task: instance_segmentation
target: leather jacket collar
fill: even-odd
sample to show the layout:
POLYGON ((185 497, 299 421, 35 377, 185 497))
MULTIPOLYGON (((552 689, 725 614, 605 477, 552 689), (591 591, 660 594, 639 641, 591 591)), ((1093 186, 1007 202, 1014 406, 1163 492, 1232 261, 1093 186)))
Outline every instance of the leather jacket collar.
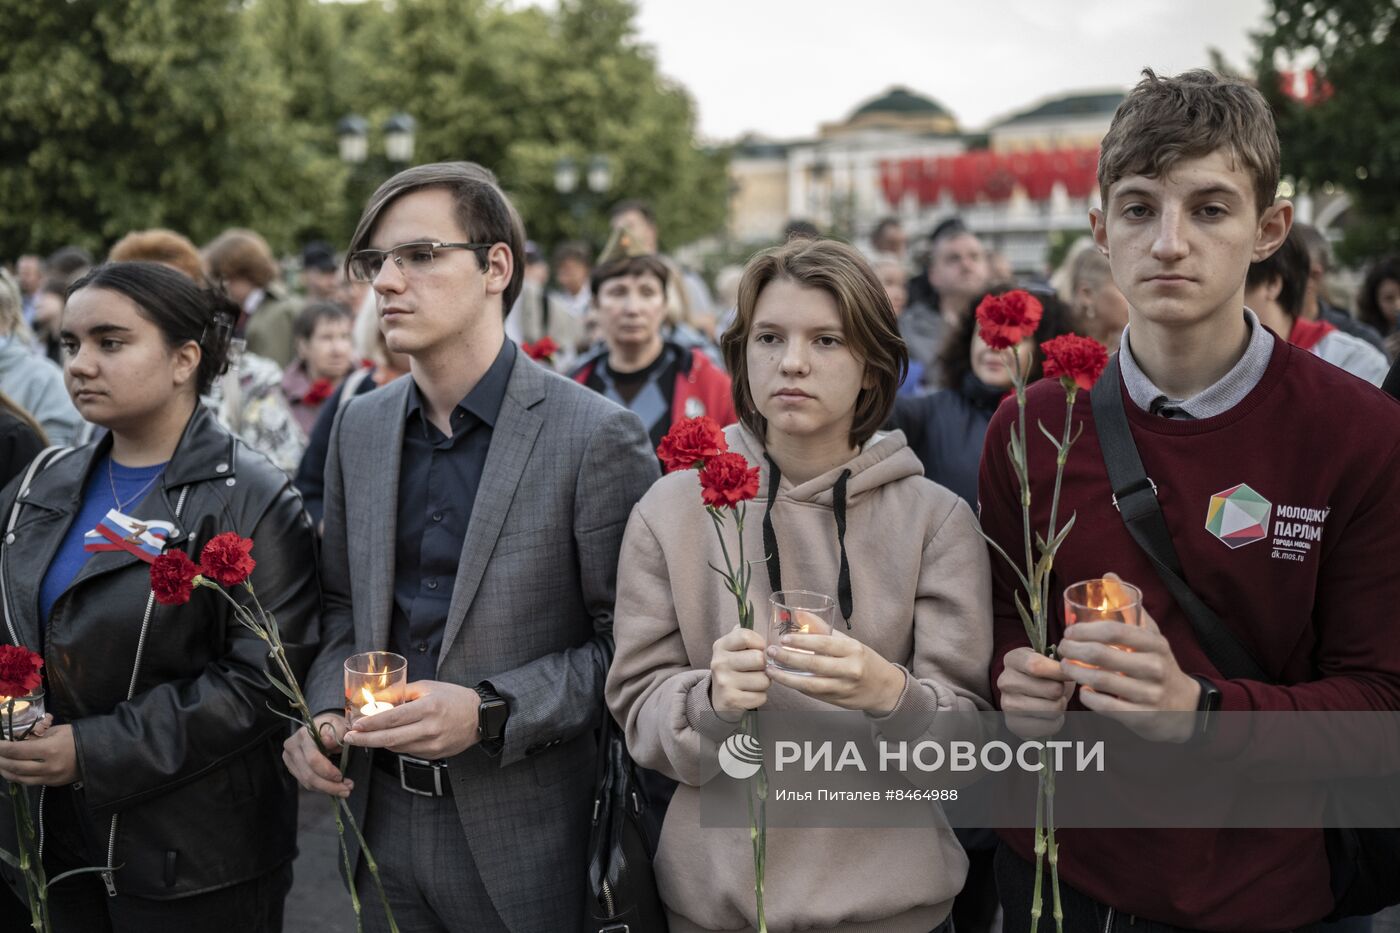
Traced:
MULTIPOLYGON (((197 404, 185 427, 180 440, 161 478, 160 488, 168 498, 171 492, 189 484, 218 479, 233 479, 237 473, 237 440, 220 426, 212 413, 202 404, 197 404)), ((78 450, 58 464, 36 476, 28 489, 21 492, 21 499, 27 505, 62 512, 75 511, 79 507, 85 478, 89 475, 92 465, 110 452, 113 441, 109 433, 95 444, 78 450)))

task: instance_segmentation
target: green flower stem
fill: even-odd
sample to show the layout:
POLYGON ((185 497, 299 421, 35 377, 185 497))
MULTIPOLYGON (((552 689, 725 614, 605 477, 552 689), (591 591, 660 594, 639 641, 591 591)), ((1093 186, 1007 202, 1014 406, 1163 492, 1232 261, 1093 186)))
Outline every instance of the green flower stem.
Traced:
MULTIPOLYGON (((24 881, 33 930, 37 933, 51 933, 51 925, 47 908, 47 882, 39 851, 37 836, 29 806, 26 790, 12 780, 8 785, 16 827, 19 869, 24 881)), ((5 704, 6 734, 8 740, 15 741, 14 716, 15 697, 10 697, 5 704)))
POLYGON ((1046 836, 1044 826, 1044 747, 1041 748, 1042 769, 1038 779, 1036 803, 1036 820, 1033 851, 1036 859, 1036 866, 1030 911, 1031 933, 1036 933, 1042 913, 1042 891, 1044 856, 1046 845, 1046 836))
MULTIPOLYGON (((1062 438, 1056 449, 1056 470, 1050 509, 1049 526, 1041 559, 1037 560, 1032 550, 1028 440, 1026 429, 1026 382, 1020 367, 1019 351, 1015 347, 1008 349, 1018 411, 1009 446, 1018 481, 1025 559, 1024 573, 997 541, 986 538, 1017 575, 1029 603, 1022 615, 1031 646, 1039 654, 1054 657, 1048 636, 1053 562, 1061 529, 1057 528, 1063 475, 1069 452, 1076 437, 1072 430, 1072 415, 1078 387, 1069 380, 1061 380, 1066 392, 1066 416, 1062 438)), ((1035 839, 1036 871, 1031 907, 1031 930, 1035 933, 1043 910, 1042 888, 1044 863, 1049 862, 1057 933, 1061 932, 1063 919, 1058 876, 1058 848, 1054 826, 1054 776, 1042 756, 1043 768, 1038 779, 1035 839)))
MULTIPOLYGON (((243 585, 254 601, 258 614, 257 618, 244 606, 237 602, 224 587, 206 578, 198 578, 205 581, 199 584, 215 589, 233 607, 237 620, 271 646, 269 654, 275 664, 300 719, 321 753, 330 759, 329 750, 315 727, 314 718, 297 678, 291 669, 274 617, 262 608, 250 582, 244 581, 243 585)), ((376 862, 352 814, 343 798, 332 796, 331 801, 336 813, 337 828, 352 905, 356 913, 357 929, 360 929, 360 903, 351 869, 347 844, 344 833, 347 825, 354 835, 381 902, 391 933, 399 933, 376 862)), ((341 770, 343 775, 346 762, 346 749, 342 749, 341 770)))
POLYGON ((1041 772, 1043 781, 1047 832, 1047 858, 1051 872, 1053 903, 1053 917, 1055 921, 1056 933, 1063 933, 1063 917, 1058 870, 1058 846, 1055 835, 1054 816, 1055 773, 1052 768, 1041 772))
MULTIPOLYGON (((1066 380, 1066 416, 1062 439, 1057 450, 1055 479, 1052 496, 1048 530, 1046 538, 1047 548, 1058 536, 1057 517, 1060 500, 1063 474, 1072 442, 1072 415, 1078 387, 1071 381, 1066 380)), ((1051 597, 1050 591, 1051 571, 1053 564, 1053 551, 1048 556, 1040 582, 1042 593, 1041 604, 1047 608, 1047 642, 1048 640, 1048 609, 1051 597)))
MULTIPOLYGON (((746 792, 753 859, 758 933, 768 933, 764 905, 764 879, 766 863, 766 808, 767 786, 766 770, 761 766, 759 772, 749 781, 746 792)), ((741 628, 749 629, 755 628, 755 617, 747 596, 750 573, 745 557, 743 536, 744 508, 742 504, 732 510, 738 535, 738 571, 730 556, 724 536, 724 510, 716 507, 705 507, 713 522, 723 555, 727 572, 720 574, 725 578, 726 588, 735 596, 741 628)), ((740 731, 758 740, 757 712, 749 709, 742 717, 740 731)))

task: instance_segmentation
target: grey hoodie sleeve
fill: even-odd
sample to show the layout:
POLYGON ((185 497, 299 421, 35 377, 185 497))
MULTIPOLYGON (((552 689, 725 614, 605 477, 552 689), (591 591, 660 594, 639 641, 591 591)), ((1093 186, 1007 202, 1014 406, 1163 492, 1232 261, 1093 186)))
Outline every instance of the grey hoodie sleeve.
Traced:
POLYGON ((942 724, 936 713, 952 710, 968 713, 991 710, 988 674, 992 650, 992 623, 990 567, 974 514, 965 502, 957 498, 925 544, 914 609, 914 653, 906 667, 906 687, 895 709, 888 715, 871 717, 878 734, 891 741, 976 739, 962 731, 973 726, 974 717, 962 716, 942 724))

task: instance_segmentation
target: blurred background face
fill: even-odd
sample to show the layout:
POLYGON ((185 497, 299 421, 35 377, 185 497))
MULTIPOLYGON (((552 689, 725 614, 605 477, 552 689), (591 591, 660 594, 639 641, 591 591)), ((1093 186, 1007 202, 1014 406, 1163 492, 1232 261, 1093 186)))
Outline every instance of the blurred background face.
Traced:
POLYGON ((990 276, 987 255, 979 239, 969 231, 940 239, 933 247, 929 272, 929 281, 941 296, 953 300, 968 298, 986 289, 990 276))
POLYGON ((638 251, 648 253, 657 253, 658 239, 658 231, 641 212, 636 210, 629 210, 620 213, 612 219, 611 225, 613 229, 623 229, 627 231, 636 239, 638 251))
POLYGON ((350 321, 342 319, 323 319, 318 321, 310 339, 298 342, 297 349, 311 379, 326 379, 337 380, 344 377, 352 368, 354 361, 350 321))
POLYGON ((652 274, 615 276, 603 282, 595 298, 602 335, 611 349, 634 353, 659 344, 661 325, 665 315, 666 297, 664 284, 652 274))
MULTIPOLYGON (((343 269, 338 272, 338 282, 336 294, 333 300, 350 310, 354 314, 358 314, 365 304, 366 296, 370 294, 370 283, 355 280, 346 275, 343 269)), ((372 302, 369 309, 373 312, 372 302)))
POLYGON ((583 262, 573 258, 566 258, 561 261, 555 271, 555 275, 562 289, 572 295, 577 295, 587 286, 590 270, 583 262))
POLYGON ((884 227, 872 245, 878 252, 887 253, 902 259, 906 255, 907 245, 907 236, 902 227, 896 224, 884 227))
POLYGON ((27 255, 20 258, 17 265, 17 275, 19 284, 23 292, 27 295, 36 292, 43 282, 43 264, 37 256, 27 255))
POLYGON ((1080 318, 1090 323, 1095 333, 1090 335, 1102 341, 1112 338, 1115 345, 1128 321, 1129 310, 1127 300, 1111 279, 1106 278, 1096 286, 1082 286, 1076 296, 1080 318))
POLYGON ((340 271, 334 267, 326 268, 310 267, 303 270, 302 278, 308 297, 313 300, 326 301, 333 301, 337 299, 340 287, 340 271))
POLYGON ((877 263, 874 269, 891 303, 896 318, 902 313, 907 304, 907 280, 903 267, 898 263, 883 261, 877 263))
MULTIPOLYGON (((970 360, 973 374, 986 385, 1009 390, 1012 386, 1011 371, 1009 364, 1009 351, 994 350, 983 341, 978 333, 974 332, 971 343, 970 360)), ((1020 344, 1017 351, 1023 373, 1029 369, 1034 349, 1034 337, 1029 337, 1020 344)))
POLYGON ((1376 292, 1376 304, 1388 323, 1394 325, 1400 317, 1400 281, 1392 279, 1385 279, 1379 285, 1376 292))

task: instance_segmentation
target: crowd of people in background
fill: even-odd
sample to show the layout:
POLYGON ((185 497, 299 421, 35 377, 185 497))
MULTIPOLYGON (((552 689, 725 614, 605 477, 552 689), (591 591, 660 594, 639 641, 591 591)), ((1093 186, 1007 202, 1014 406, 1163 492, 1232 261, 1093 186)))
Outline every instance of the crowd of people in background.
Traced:
MULTIPOLYGON (((738 265, 718 268, 711 283, 658 250, 660 233, 655 215, 645 201, 619 201, 609 217, 616 236, 599 250, 583 241, 563 241, 547 252, 527 241, 523 287, 507 322, 507 334, 518 343, 554 342, 550 365, 630 408, 641 406, 655 439, 665 434, 673 418, 731 414, 718 400, 729 392, 718 342, 737 308, 738 265)), ((309 241, 298 256, 278 258, 254 230, 229 229, 201 249, 177 231, 154 229, 131 232, 111 245, 106 261, 144 260, 166 264, 200 283, 218 283, 242 309, 233 337, 229 369, 203 398, 224 425, 298 479, 298 486, 314 503, 318 415, 342 401, 341 383, 362 369, 371 375, 353 387, 362 392, 406 370, 392 365, 364 312, 374 306, 369 288, 346 273, 344 256, 323 240, 309 241)), ((1053 306, 1036 341, 1074 331, 1116 349, 1127 319, 1127 303, 1112 278, 1107 259, 1086 237, 1074 242, 1057 268, 1013 269, 957 216, 940 221, 925 237, 911 242, 905 223, 893 216, 879 220, 860 242, 896 313, 911 357, 894 419, 922 454, 929 475, 963 493, 972 488, 983 425, 1010 384, 996 354, 979 345, 970 315, 984 295, 1018 286, 1032 288, 1053 306)), ((1379 258, 1367 267, 1347 309, 1327 235, 1306 223, 1296 223, 1284 249, 1251 272, 1249 301, 1266 325, 1290 341, 1378 386, 1400 349, 1400 257, 1379 258)), ((63 390, 58 329, 68 287, 96 264, 88 250, 70 245, 44 257, 26 253, 0 272, 0 388, 9 403, 34 420, 51 443, 71 444, 92 436, 63 390)), ((794 219, 783 238, 822 236, 813 224, 794 219)))

